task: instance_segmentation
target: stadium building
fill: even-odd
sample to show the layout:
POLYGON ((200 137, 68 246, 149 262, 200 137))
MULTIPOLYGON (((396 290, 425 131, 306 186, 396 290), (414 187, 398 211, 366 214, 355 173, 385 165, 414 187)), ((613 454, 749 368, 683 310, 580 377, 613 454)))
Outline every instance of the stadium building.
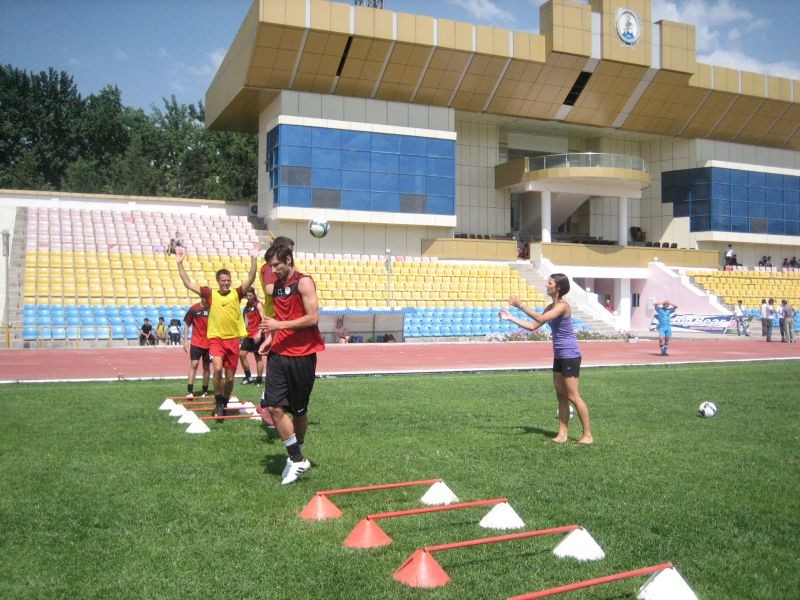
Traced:
POLYGON ((211 128, 259 133, 258 203, 250 208, 272 230, 297 238, 309 218, 327 218, 332 224, 330 235, 318 242, 303 240, 325 252, 427 254, 458 258, 507 257, 509 239, 530 244, 531 260, 547 259, 602 295, 608 293, 623 303, 642 289, 642 270, 652 261, 691 267, 716 267, 728 243, 734 245, 739 263, 752 266, 765 254, 778 261, 800 252, 800 81, 699 63, 696 59, 695 25, 663 20, 653 23, 651 0, 551 0, 540 7, 540 35, 322 0, 255 0, 206 95, 207 125, 211 128))

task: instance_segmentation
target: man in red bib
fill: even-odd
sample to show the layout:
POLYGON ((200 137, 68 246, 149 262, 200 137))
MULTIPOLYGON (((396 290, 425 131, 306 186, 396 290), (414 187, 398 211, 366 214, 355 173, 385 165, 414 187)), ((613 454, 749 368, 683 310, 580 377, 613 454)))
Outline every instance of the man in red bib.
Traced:
POLYGON ((221 269, 216 272, 216 280, 219 287, 215 290, 205 286, 201 287, 190 279, 183 265, 186 250, 177 247, 175 257, 181 279, 187 289, 206 299, 209 309, 207 337, 209 341, 209 351, 213 366, 213 383, 215 394, 215 416, 223 416, 225 408, 233 392, 234 379, 239 360, 239 340, 247 335, 240 306, 245 290, 250 288, 255 280, 257 269, 257 258, 260 250, 258 245, 254 245, 250 251, 251 263, 248 278, 241 286, 231 289, 231 272, 227 269, 221 269))
POLYGON ((289 455, 282 473, 282 485, 294 483, 311 465, 302 452, 308 421, 307 408, 315 380, 317 352, 324 350, 325 346, 318 325, 319 317, 318 300, 315 283, 312 278, 295 270, 292 250, 287 245, 273 245, 266 253, 267 264, 276 277, 272 292, 275 317, 267 316, 262 322, 262 330, 272 332, 273 338, 268 357, 265 392, 262 397, 261 406, 267 409, 289 455))

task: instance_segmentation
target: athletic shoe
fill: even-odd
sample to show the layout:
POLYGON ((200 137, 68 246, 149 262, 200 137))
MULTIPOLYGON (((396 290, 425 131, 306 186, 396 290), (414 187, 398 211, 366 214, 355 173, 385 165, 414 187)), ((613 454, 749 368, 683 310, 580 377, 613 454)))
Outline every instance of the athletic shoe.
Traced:
POLYGON ((292 463, 291 457, 287 457, 286 463, 282 471, 281 475, 281 479, 284 479, 288 474, 291 467, 292 463))
POLYGON ((203 391, 201 395, 201 397, 205 398, 206 397, 208 396, 208 392, 204 391, 203 391))
POLYGON ((188 400, 192 400, 194 397, 193 393, 192 392, 188 392, 186 395, 186 399, 188 400))
POLYGON ((225 415, 225 401, 223 400, 216 400, 215 405, 215 413, 214 413, 216 417, 221 417, 225 415))
POLYGON ((248 377, 244 377, 241 381, 240 383, 243 385, 247 385, 253 383, 253 381, 248 377))
POLYGON ((293 483, 299 479, 300 475, 308 470, 311 466, 310 462, 307 459, 299 462, 289 462, 287 474, 282 478, 281 485, 287 485, 293 483))
POLYGON ((263 384, 263 379, 259 377, 260 378, 255 379, 254 384, 254 385, 258 386, 262 386, 263 384))

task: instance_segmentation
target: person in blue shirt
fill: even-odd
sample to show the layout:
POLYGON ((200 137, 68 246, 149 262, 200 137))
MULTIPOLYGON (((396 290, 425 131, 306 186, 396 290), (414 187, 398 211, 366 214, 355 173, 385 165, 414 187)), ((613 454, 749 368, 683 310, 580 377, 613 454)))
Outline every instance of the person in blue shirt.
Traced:
POLYGON ((668 356, 669 341, 672 334, 671 327, 671 318, 678 307, 665 299, 661 304, 655 306, 655 314, 658 324, 659 343, 662 356, 668 356))

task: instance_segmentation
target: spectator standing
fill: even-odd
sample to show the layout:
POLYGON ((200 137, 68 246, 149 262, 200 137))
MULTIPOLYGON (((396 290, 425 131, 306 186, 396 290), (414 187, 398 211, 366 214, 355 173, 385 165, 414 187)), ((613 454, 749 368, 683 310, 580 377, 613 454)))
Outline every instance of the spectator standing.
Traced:
POLYGON ((655 310, 655 314, 658 324, 659 343, 662 356, 669 356, 669 342, 672 334, 671 327, 671 320, 672 316, 676 311, 678 307, 665 299, 660 305, 656 305, 655 310))
POLYGON ((148 345, 153 346, 156 344, 156 340, 155 335, 153 332, 153 328, 148 318, 144 318, 141 326, 139 332, 139 345, 142 346, 148 345))
POLYGON ((169 341, 169 345, 180 345, 181 334, 181 330, 180 321, 177 319, 171 319, 168 329, 169 341))
POLYGON ((786 332, 786 338, 789 343, 796 343, 795 336, 795 318, 796 312, 792 305, 786 300, 782 300, 784 319, 784 325, 786 332))
POLYGON ((734 318, 736 323, 737 335, 741 336, 743 334, 749 337, 747 318, 747 309, 740 298, 734 308, 734 318))
POLYGON ((734 265, 734 250, 731 244, 729 244, 725 252, 725 265, 730 266, 734 265))
POLYGON ((214 290, 205 286, 201 287, 190 279, 183 265, 185 251, 182 247, 177 250, 175 257, 180 277, 187 289, 206 299, 209 306, 208 328, 209 350, 213 366, 212 377, 215 395, 215 416, 224 416, 225 408, 233 392, 235 375, 239 359, 239 340, 247 335, 240 306, 241 300, 244 296, 244 290, 250 288, 255 280, 259 247, 255 245, 250 249, 251 265, 247 279, 240 287, 232 288, 230 270, 222 268, 216 272, 216 282, 219 288, 214 290))
POLYGON ((257 297, 255 289, 251 287, 246 293, 247 303, 243 310, 243 316, 247 332, 247 337, 243 338, 240 345, 240 361, 243 367, 244 377, 240 383, 248 384, 263 385, 263 380, 262 376, 263 370, 262 356, 258 351, 262 341, 262 333, 260 327, 261 322, 265 316, 263 303, 257 297), (254 356, 256 365, 256 377, 254 381, 251 377, 251 371, 249 367, 248 356, 251 352, 254 356))
POLYGON ((209 387, 210 367, 209 341, 207 335, 207 331, 209 311, 208 303, 205 298, 200 298, 199 302, 192 305, 184 317, 183 350, 188 353, 190 358, 190 365, 188 373, 187 392, 187 398, 192 398, 197 369, 202 359, 202 397, 207 396, 209 387))
POLYGON ((784 300, 780 303, 775 305, 774 309, 778 322, 779 330, 781 338, 781 342, 786 342, 786 337, 784 313, 784 308, 787 302, 784 300))
POLYGON ((798 268, 800 265, 798 262, 796 257, 794 255, 791 260, 789 262, 791 268, 798 268))
POLYGON ((285 486, 296 481, 311 465, 302 453, 308 422, 308 406, 315 379, 317 353, 324 350, 325 346, 318 325, 319 317, 318 300, 315 283, 312 278, 296 270, 292 250, 288 245, 272 245, 266 253, 267 264, 276 277, 273 287, 273 302, 275 317, 267 316, 262 322, 262 330, 273 333, 273 340, 269 351, 265 390, 262 396, 261 407, 267 410, 289 455, 281 476, 281 483, 285 486))
POLYGON ((583 436, 576 442, 580 445, 588 445, 593 443, 590 425, 589 409, 580 396, 579 379, 581 355, 573 327, 570 306, 563 298, 570 289, 569 279, 563 273, 553 273, 547 282, 546 291, 552 301, 542 314, 529 308, 519 297, 513 296, 508 299, 509 304, 518 308, 531 318, 533 322, 516 318, 506 310, 500 310, 499 317, 503 320, 508 320, 523 328, 534 331, 547 322, 551 327, 554 356, 553 369, 553 380, 558 402, 559 431, 553 441, 559 443, 566 443, 568 439, 568 428, 571 404, 575 407, 583 429, 583 436))
POLYGON ((761 336, 766 338, 768 329, 768 305, 766 299, 762 299, 760 310, 760 316, 761 320, 762 330, 761 336))
POLYGON ((604 306, 608 312, 612 313, 613 314, 615 309, 614 308, 610 295, 606 295, 605 297, 604 306))
POLYGON ((772 333, 774 328, 774 320, 776 312, 774 304, 775 302, 774 298, 770 298, 767 302, 766 311, 766 341, 771 342, 772 333))
POLYGON ((344 325, 343 320, 343 316, 336 319, 335 334, 338 343, 344 344, 349 343, 351 338, 348 330, 344 325))

